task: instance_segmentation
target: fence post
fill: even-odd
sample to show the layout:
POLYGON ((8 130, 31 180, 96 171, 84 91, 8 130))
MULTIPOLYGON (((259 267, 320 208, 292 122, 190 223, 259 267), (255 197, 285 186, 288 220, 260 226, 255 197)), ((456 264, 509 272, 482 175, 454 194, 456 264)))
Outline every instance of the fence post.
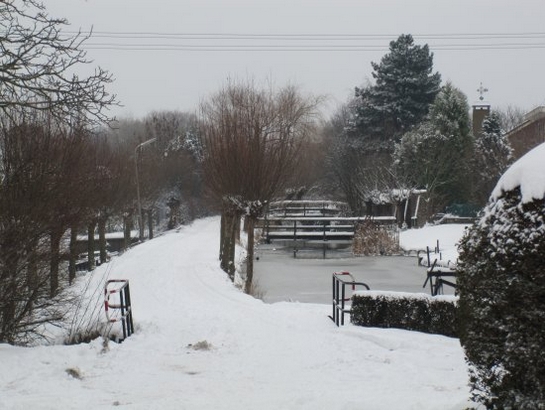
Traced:
POLYGON ((293 238, 294 248, 293 252, 294 256, 294 258, 296 258, 297 248, 297 222, 298 221, 294 220, 294 229, 293 227, 294 234, 293 238))
POLYGON ((326 230, 326 222, 328 221, 323 221, 323 259, 326 259, 326 250, 327 246, 326 241, 327 241, 326 230))

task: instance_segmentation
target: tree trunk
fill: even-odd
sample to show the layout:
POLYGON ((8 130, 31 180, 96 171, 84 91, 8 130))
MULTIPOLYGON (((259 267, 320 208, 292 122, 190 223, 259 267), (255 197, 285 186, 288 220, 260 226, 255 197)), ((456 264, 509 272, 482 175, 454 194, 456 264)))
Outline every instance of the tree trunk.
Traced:
POLYGON ((256 219, 254 216, 248 216, 244 219, 247 221, 246 229, 247 227, 247 265, 246 272, 245 293, 250 294, 252 293, 253 272, 254 266, 253 262, 254 260, 254 241, 255 243, 254 234, 254 230, 256 219))
POLYGON ((246 216, 243 221, 243 228, 242 228, 244 232, 248 232, 248 226, 249 220, 248 222, 249 217, 247 216, 246 216))
POLYGON ((107 251, 106 246, 107 248, 106 233, 106 224, 107 218, 103 216, 99 218, 98 223, 99 244, 100 258, 100 263, 106 263, 107 261, 107 251))
POLYGON ((131 240, 132 220, 132 216, 130 212, 126 212, 123 216, 124 234, 124 243, 123 247, 125 251, 126 250, 131 247, 131 240))
POLYGON ((153 211, 154 210, 150 209, 146 211, 147 216, 148 228, 148 237, 150 240, 153 239, 153 211))
POLYGON ((234 280, 235 266, 236 233, 238 216, 234 213, 224 213, 223 217, 224 221, 222 232, 221 237, 222 235, 220 254, 220 266, 229 276, 231 280, 234 280))
POLYGON ((167 204, 169 207, 169 219, 167 227, 169 229, 173 229, 177 227, 179 223, 180 217, 179 219, 180 209, 180 201, 175 199, 170 199, 167 204))
POLYGON ((88 224, 88 247, 87 251, 88 255, 88 271, 91 271, 95 269, 95 256, 94 258, 95 244, 94 235, 95 233, 96 221, 94 221, 88 224))
POLYGON ((241 235, 240 234, 240 217, 237 213, 233 217, 231 228, 231 233, 229 251, 229 267, 228 274, 234 282, 235 273, 236 269, 235 263, 237 236, 241 235))
POLYGON ((29 256, 28 268, 27 277, 27 286, 30 293, 39 288, 40 284, 38 273, 38 239, 33 239, 30 244, 27 251, 29 256))
POLYGON ((224 212, 222 212, 220 222, 220 241, 219 258, 220 262, 222 260, 223 252, 225 237, 225 227, 226 223, 225 219, 226 217, 224 212))
POLYGON ((17 323, 16 319, 17 307, 17 301, 20 297, 16 277, 15 265, 12 260, 7 260, 5 266, 2 267, 3 271, 1 275, 5 282, 0 290, 2 298, 0 301, 0 342, 13 342, 13 337, 16 332, 15 328, 17 323))
POLYGON ((57 295, 59 288, 59 273, 60 251, 60 244, 63 232, 62 233, 62 229, 54 229, 50 234, 50 297, 52 298, 57 295))
POLYGON ((72 284, 75 279, 76 275, 76 263, 78 255, 77 242, 77 236, 78 230, 76 225, 72 225, 70 232, 69 256, 69 284, 72 284))
MULTIPOLYGON (((33 296, 33 290, 26 289, 26 284, 21 279, 19 275, 21 272, 21 254, 18 248, 19 240, 13 229, 8 228, 8 232, 3 232, 2 242, 0 246, 2 261, 0 265, 0 343, 6 342, 10 343, 14 342, 18 324, 22 315, 20 301, 26 300, 25 306, 28 306, 29 300, 34 300, 33 296)), ((33 247, 32 243, 29 248, 33 247)))
POLYGON ((235 224, 235 231, 234 233, 235 237, 235 241, 236 243, 240 243, 240 235, 241 231, 240 226, 241 228, 241 221, 242 217, 238 212, 235 217, 236 219, 235 224))

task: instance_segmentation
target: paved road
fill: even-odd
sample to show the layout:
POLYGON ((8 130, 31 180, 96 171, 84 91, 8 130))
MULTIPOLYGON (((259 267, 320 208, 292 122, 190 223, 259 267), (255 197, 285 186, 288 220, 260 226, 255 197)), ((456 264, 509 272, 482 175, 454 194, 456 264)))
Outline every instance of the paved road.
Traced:
MULTIPOLYGON (((354 277, 358 281, 367 283, 372 290, 415 292, 429 293, 429 286, 424 290, 422 286, 426 277, 425 268, 417 266, 416 257, 402 256, 362 257, 353 257, 347 252, 340 251, 336 253, 328 250, 327 259, 321 259, 321 255, 318 251, 311 255, 298 254, 298 258, 293 258, 293 254, 285 250, 275 250, 271 247, 261 246, 257 253, 259 258, 254 265, 254 276, 260 289, 264 293, 263 300, 268 303, 283 301, 294 301, 309 303, 331 303, 332 293, 331 287, 332 273, 339 271, 349 271, 354 277)), ((453 294, 451 290, 446 288, 444 293, 453 294)))

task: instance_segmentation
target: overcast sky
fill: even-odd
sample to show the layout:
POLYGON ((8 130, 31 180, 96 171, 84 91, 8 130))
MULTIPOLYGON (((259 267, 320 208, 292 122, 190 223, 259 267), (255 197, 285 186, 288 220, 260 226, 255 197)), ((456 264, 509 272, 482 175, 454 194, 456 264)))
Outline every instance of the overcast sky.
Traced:
POLYGON ((50 16, 67 18, 72 25, 67 30, 94 30, 93 38, 87 42, 88 56, 98 65, 112 73, 116 80, 110 88, 124 106, 113 110, 114 115, 141 117, 154 110, 196 110, 200 101, 221 87, 228 77, 244 78, 251 77, 258 81, 272 80, 277 85, 296 84, 306 93, 329 96, 329 102, 325 107, 326 115, 352 96, 354 88, 372 79, 371 61, 378 62, 388 50, 388 44, 400 34, 413 34, 418 45, 428 43, 434 55, 434 68, 441 73, 443 82, 449 80, 466 94, 471 104, 478 101, 480 83, 489 90, 484 97, 493 107, 502 108, 511 105, 527 110, 545 103, 545 1, 541 0, 374 0, 236 0, 44 0, 50 16))

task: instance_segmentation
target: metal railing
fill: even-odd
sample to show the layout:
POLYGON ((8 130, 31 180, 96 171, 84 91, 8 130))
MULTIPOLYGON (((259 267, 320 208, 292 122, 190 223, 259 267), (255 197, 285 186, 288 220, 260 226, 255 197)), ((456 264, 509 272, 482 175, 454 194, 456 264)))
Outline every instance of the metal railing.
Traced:
POLYGON ((452 270, 442 269, 438 270, 434 270, 436 267, 437 260, 435 260, 430 268, 427 269, 427 276, 423 286, 424 289, 429 281, 430 286, 430 290, 431 296, 435 296, 444 294, 444 285, 450 286, 456 290, 457 286, 455 282, 445 279, 445 277, 449 277, 456 278, 456 272, 452 270))
POLYGON ((129 281, 122 279, 107 280, 104 290, 104 303, 106 318, 109 323, 121 322, 123 335, 123 340, 131 335, 134 331, 131 302, 130 297, 129 281), (118 295, 117 303, 111 303, 110 299, 114 295, 118 295), (115 310, 121 313, 118 315, 112 315, 110 310, 115 310), (110 287, 115 284, 121 284, 116 288, 112 288, 110 287))
POLYGON ((356 282, 353 276, 348 272, 344 271, 340 272, 336 272, 332 274, 332 315, 330 317, 337 326, 344 325, 344 313, 350 313, 350 307, 345 304, 351 300, 351 296, 347 296, 346 286, 350 286, 352 291, 356 290, 356 286, 360 286, 368 290, 370 290, 369 286, 365 283, 361 282, 356 282), (347 276, 351 280, 344 280, 342 276, 347 276))

